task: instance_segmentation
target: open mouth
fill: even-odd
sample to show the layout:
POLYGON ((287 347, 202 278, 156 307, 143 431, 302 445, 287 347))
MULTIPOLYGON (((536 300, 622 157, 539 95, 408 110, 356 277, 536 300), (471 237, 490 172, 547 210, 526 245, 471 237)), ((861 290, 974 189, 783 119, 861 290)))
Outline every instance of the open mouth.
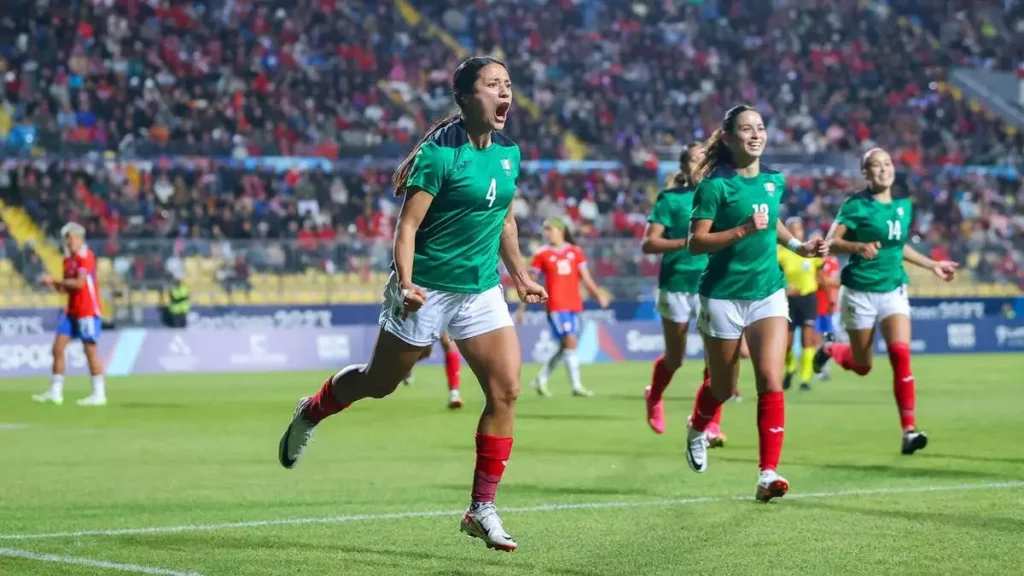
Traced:
POLYGON ((498 122, 504 123, 507 119, 511 107, 511 103, 504 102, 506 103, 499 103, 495 113, 495 117, 498 122))

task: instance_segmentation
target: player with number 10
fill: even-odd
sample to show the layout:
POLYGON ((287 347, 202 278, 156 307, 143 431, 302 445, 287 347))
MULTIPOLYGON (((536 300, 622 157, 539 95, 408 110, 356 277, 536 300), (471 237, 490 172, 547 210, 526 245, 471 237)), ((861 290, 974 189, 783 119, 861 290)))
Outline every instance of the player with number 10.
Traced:
POLYGON ((850 254, 850 260, 842 270, 839 302, 841 322, 849 335, 849 343, 833 343, 831 335, 825 335, 826 344, 815 355, 814 370, 820 373, 830 358, 843 368, 862 376, 870 373, 876 324, 880 326, 893 370, 893 388, 903 431, 901 453, 908 455, 927 446, 928 436, 916 429, 915 406, 915 383, 910 364, 910 345, 911 337, 910 306, 906 287, 908 278, 903 267, 904 261, 932 271, 939 278, 948 282, 954 278, 958 264, 950 261, 935 261, 919 253, 906 243, 912 220, 912 202, 907 198, 894 198, 892 191, 896 173, 890 156, 884 149, 877 148, 867 151, 862 160, 862 170, 868 185, 866 189, 847 199, 842 205, 827 238, 836 254, 850 254))

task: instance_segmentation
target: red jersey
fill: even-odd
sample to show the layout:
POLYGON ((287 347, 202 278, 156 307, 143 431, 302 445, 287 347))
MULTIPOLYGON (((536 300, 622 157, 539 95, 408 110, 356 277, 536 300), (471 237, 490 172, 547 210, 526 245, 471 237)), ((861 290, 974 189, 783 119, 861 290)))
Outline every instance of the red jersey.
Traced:
POLYGON ((88 247, 83 246, 78 252, 64 259, 64 279, 70 279, 81 277, 86 278, 83 288, 68 292, 68 303, 66 311, 67 316, 73 319, 101 316, 101 305, 97 275, 97 267, 95 255, 88 247))
MULTIPOLYGON (((818 315, 827 315, 832 314, 836 311, 837 301, 838 287, 821 285, 816 293, 817 297, 817 311, 818 315)), ((829 280, 839 279, 840 271, 839 261, 833 256, 827 256, 824 260, 821 269, 821 273, 824 279, 829 280)))
POLYGON ((532 267, 535 273, 543 275, 546 289, 548 293, 547 310, 554 312, 581 312, 583 308, 583 303, 580 291, 580 278, 581 270, 586 267, 586 256, 578 246, 570 244, 565 244, 559 249, 544 245, 535 255, 532 262, 532 267))

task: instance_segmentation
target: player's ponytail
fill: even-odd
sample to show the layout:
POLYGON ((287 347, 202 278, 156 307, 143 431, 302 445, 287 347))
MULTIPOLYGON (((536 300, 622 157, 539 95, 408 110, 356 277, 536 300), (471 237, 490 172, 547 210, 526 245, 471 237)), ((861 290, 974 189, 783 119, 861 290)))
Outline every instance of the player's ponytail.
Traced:
POLYGON ((669 182, 671 187, 682 188, 691 188, 695 186, 697 181, 690 167, 690 163, 697 152, 703 151, 703 144, 699 142, 694 142, 684 147, 680 153, 679 160, 679 172, 672 176, 669 182))
POLYGON ((499 59, 485 56, 474 56, 463 61, 456 69, 452 78, 452 93, 454 100, 460 111, 449 115, 433 124, 399 166, 391 178, 395 196, 404 196, 405 190, 414 160, 423 144, 441 129, 461 119, 465 96, 473 94, 475 83, 481 70, 492 64, 497 64, 507 69, 507 65, 499 59))
POLYGON ((743 112, 754 111, 753 107, 746 105, 738 105, 728 110, 723 119, 720 128, 716 129, 705 144, 705 155, 693 174, 694 183, 698 183, 720 166, 730 166, 734 165, 733 155, 726 140, 728 135, 734 131, 737 119, 743 112))

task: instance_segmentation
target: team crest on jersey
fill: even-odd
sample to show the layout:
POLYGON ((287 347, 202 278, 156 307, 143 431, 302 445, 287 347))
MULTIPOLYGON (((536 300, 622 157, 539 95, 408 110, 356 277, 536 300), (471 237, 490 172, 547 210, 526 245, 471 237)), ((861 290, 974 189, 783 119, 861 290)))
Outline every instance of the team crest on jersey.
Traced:
POLYGON ((769 196, 773 196, 775 192, 776 189, 774 183, 770 182, 768 182, 764 184, 764 188, 769 195, 769 196))
POLYGON ((506 171, 506 174, 510 176, 511 174, 511 163, 510 159, 501 159, 501 164, 502 168, 506 171))
POLYGON ((899 217, 903 217, 904 215, 904 211, 902 207, 897 207, 897 213, 899 217))

